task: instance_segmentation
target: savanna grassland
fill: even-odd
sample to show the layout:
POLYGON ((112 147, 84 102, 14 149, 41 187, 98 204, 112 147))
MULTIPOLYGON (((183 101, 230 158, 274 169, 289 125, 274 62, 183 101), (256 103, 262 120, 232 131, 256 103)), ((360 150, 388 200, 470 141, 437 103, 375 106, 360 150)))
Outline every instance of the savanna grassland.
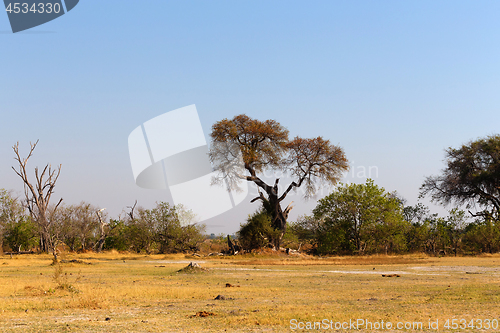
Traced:
MULTIPOLYGON (((348 257, 317 258, 280 255, 253 255, 218 257, 197 257, 181 255, 156 255, 148 256, 111 252, 100 254, 67 254, 60 256, 63 262, 53 266, 49 255, 0 256, 0 332, 264 332, 319 331, 298 328, 299 323, 318 322, 324 320, 342 323, 359 319, 375 322, 407 323, 423 322, 423 329, 396 330, 372 330, 390 332, 427 332, 429 320, 433 322, 439 321, 439 332, 499 332, 500 328, 483 330, 477 328, 479 321, 472 322, 476 326, 455 330, 443 328, 447 319, 456 319, 458 324, 478 319, 500 320, 500 255, 472 257, 429 257, 425 255, 348 257), (192 261, 199 263, 204 268, 178 272, 192 261), (224 300, 214 300, 218 295, 224 295, 224 300)), ((351 329, 327 329, 336 332, 355 331, 351 329)), ((358 331, 371 332, 362 325, 358 331)))

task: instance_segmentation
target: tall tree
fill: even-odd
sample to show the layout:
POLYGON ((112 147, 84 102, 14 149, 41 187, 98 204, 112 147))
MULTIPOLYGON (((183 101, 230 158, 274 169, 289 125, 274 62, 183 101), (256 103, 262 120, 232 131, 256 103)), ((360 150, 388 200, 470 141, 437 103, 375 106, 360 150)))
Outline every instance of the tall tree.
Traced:
POLYGON ((60 174, 61 168, 60 164, 57 169, 52 169, 51 165, 47 164, 40 173, 38 167, 35 167, 35 183, 30 182, 27 172, 27 163, 38 143, 38 139, 34 144, 30 144, 31 148, 29 153, 26 158, 22 158, 19 152, 19 142, 12 147, 16 156, 15 159, 18 163, 18 169, 11 167, 15 172, 23 181, 26 204, 32 219, 39 226, 40 240, 40 249, 44 252, 52 252, 56 261, 57 257, 56 251, 57 241, 54 236, 50 231, 54 215, 58 207, 62 201, 62 197, 54 207, 49 206, 56 182, 60 174))
POLYGON ((458 249, 461 244, 467 222, 466 213, 458 208, 454 208, 449 211, 449 215, 445 220, 449 235, 449 238, 451 242, 452 250, 455 256, 457 256, 458 249))
POLYGON ((368 179, 365 184, 344 184, 329 195, 319 201, 313 212, 316 219, 321 220, 322 225, 318 234, 318 251, 327 253, 342 252, 354 252, 360 254, 367 252, 380 252, 381 248, 385 252, 401 252, 406 250, 404 235, 409 226, 408 222, 404 221, 400 202, 395 196, 374 184, 373 180, 368 179))
POLYGON ((446 151, 446 161, 447 167, 443 170, 441 175, 428 177, 426 179, 421 187, 420 196, 430 195, 433 201, 446 205, 453 203, 460 205, 465 205, 469 208, 477 207, 479 210, 470 215, 480 216, 487 220, 500 220, 500 135, 493 135, 485 138, 470 142, 457 149, 449 147, 446 151))
POLYGON ((292 190, 305 186, 305 197, 310 197, 316 192, 318 183, 334 184, 338 182, 343 172, 349 168, 343 149, 320 137, 308 139, 297 137, 291 140, 288 137, 288 130, 275 120, 258 121, 243 114, 230 119, 224 119, 215 123, 212 127, 211 137, 212 141, 209 155, 215 169, 219 172, 219 176, 214 178, 214 183, 220 183, 224 180, 228 183, 230 188, 237 188, 241 180, 251 182, 257 185, 259 190, 259 196, 251 201, 261 200, 265 206, 270 207, 269 213, 272 217, 271 226, 280 233, 273 242, 278 249, 286 229, 288 215, 292 207, 288 205, 284 210, 280 205, 292 190), (269 184, 264 181, 262 175, 267 170, 280 171, 295 178, 280 194, 279 185, 280 178, 275 178, 274 184, 269 184), (238 162, 242 160, 242 169, 238 162))

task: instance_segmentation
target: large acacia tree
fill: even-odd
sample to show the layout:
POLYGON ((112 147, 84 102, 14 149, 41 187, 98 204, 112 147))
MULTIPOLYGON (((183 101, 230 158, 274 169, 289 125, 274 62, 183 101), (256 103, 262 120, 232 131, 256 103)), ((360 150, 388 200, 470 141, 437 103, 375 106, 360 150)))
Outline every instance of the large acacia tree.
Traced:
POLYGON ((288 130, 275 120, 258 121, 243 114, 230 119, 224 119, 215 123, 212 127, 211 137, 212 141, 209 154, 212 163, 219 176, 214 179, 215 183, 225 180, 231 189, 235 189, 242 180, 254 183, 259 189, 259 195, 251 201, 262 201, 271 217, 271 224, 274 229, 280 231, 274 242, 275 247, 279 248, 281 240, 286 231, 288 213, 292 210, 289 204, 284 210, 281 205, 283 201, 292 190, 305 186, 305 198, 315 195, 318 186, 322 183, 334 184, 339 181, 344 171, 349 170, 348 161, 342 148, 332 144, 327 140, 320 137, 307 139, 296 137, 290 140, 288 136, 288 130), (268 170, 274 170, 290 176, 294 180, 280 191, 279 184, 280 178, 275 178, 274 183, 268 184, 263 178, 263 173, 268 170))
POLYGON ((470 142, 457 149, 449 147, 446 151, 446 161, 447 167, 443 170, 441 175, 428 177, 426 179, 421 187, 421 196, 430 195, 433 201, 446 205, 453 203, 460 205, 465 205, 469 208, 476 208, 476 212, 470 215, 483 217, 487 221, 500 221, 500 135, 493 135, 485 138, 470 142))

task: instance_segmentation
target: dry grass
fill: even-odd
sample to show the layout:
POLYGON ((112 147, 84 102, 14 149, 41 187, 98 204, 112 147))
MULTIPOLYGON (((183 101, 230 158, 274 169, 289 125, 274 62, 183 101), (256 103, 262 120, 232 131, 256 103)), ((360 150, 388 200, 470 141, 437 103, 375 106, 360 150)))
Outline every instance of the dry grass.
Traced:
POLYGON ((309 256, 296 256, 298 257, 289 256, 282 258, 270 257, 256 258, 256 259, 249 257, 232 262, 233 264, 242 265, 298 265, 302 266, 319 265, 339 265, 343 266, 352 265, 385 265, 412 264, 416 264, 423 261, 428 261, 429 257, 422 255, 418 256, 384 256, 379 255, 375 256, 362 256, 340 257, 328 257, 320 258, 309 256))
POLYGON ((51 257, 43 255, 24 255, 11 259, 6 256, 0 257, 0 331, 33 332, 182 332, 238 332, 259 331, 290 332, 290 319, 306 322, 325 319, 339 321, 362 318, 373 321, 420 321, 427 325, 429 319, 443 321, 449 318, 467 319, 482 318, 499 319, 500 289, 500 256, 434 258, 423 255, 315 258, 262 255, 219 258, 195 258, 182 255, 148 256, 113 252, 101 254, 64 255, 67 261, 77 259, 92 265, 72 262, 51 266, 51 257), (193 260, 210 270, 197 274, 176 273, 193 260), (382 274, 399 274, 398 278, 382 278, 382 274), (226 300, 215 300, 217 295, 224 295, 226 300), (227 282, 240 288, 226 288, 227 282))

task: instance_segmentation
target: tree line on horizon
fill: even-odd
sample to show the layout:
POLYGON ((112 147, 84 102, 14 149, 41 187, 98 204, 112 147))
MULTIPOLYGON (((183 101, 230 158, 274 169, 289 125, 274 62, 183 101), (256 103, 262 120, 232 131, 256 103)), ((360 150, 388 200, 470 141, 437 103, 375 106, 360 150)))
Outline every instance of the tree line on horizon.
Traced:
MULTIPOLYGON (((420 252, 465 254, 487 252, 491 253, 500 251, 500 135, 493 135, 467 143, 458 148, 447 148, 446 153, 446 167, 440 175, 426 178, 420 189, 420 197, 430 196, 433 201, 446 206, 453 205, 447 217, 439 217, 421 204, 410 206, 395 192, 389 193, 369 179, 363 184, 338 184, 343 173, 349 169, 348 161, 342 148, 320 137, 310 139, 298 137, 289 140, 287 129, 274 120, 259 121, 243 114, 230 119, 224 119, 215 123, 212 127, 209 157, 218 176, 213 179, 214 184, 226 182, 231 189, 238 189, 240 182, 251 182, 257 186, 260 195, 250 201, 260 203, 259 209, 240 225, 237 242, 241 248, 248 251, 265 247, 279 249, 283 247, 298 248, 317 254, 355 254, 420 252), (334 191, 319 201, 311 215, 303 216, 293 223, 287 220, 292 205, 282 208, 282 203, 289 193, 303 186, 306 198, 312 196, 322 184, 337 185, 334 191), (267 183, 261 178, 265 170, 286 171, 296 179, 281 188, 277 177, 273 183, 267 183), (235 167, 237 159, 243 159, 244 168, 235 167)), ((24 199, 16 199, 6 190, 0 190, 0 241, 14 250, 38 247, 39 251, 53 254, 56 261, 58 245, 64 244, 72 251, 101 251, 107 249, 153 253, 165 253, 197 251, 204 240, 204 226, 194 223, 190 212, 182 207, 159 202, 153 209, 129 207, 129 213, 117 219, 107 219, 101 209, 84 202, 78 205, 65 206, 60 199, 55 205, 50 200, 62 166, 53 170, 49 164, 41 170, 35 167, 35 181, 28 178, 27 163, 38 142, 36 142, 25 159, 20 156, 18 144, 12 146, 19 166, 13 169, 24 183, 24 199)))
MULTIPOLYGON (((140 253, 172 253, 197 251, 201 242, 206 238, 204 234, 204 225, 193 223, 184 223, 179 216, 189 219, 189 213, 181 206, 172 206, 168 203, 160 202, 152 210, 134 206, 129 208, 129 212, 116 219, 109 218, 97 207, 85 202, 79 204, 66 206, 61 204, 53 216, 49 231, 55 247, 59 248, 63 247, 72 252, 85 252, 89 251, 100 252, 104 250, 130 251, 140 253)), ((15 198, 6 190, 0 188, 0 250, 4 247, 14 252, 31 251, 44 252, 40 243, 40 235, 39 228, 26 211, 19 199, 15 198)))
MULTIPOLYGON (((284 238, 284 246, 296 249, 300 247, 304 251, 319 255, 355 255, 425 253, 432 255, 464 255, 500 252, 500 222, 479 218, 471 219, 465 211, 455 208, 450 210, 448 216, 441 217, 436 213, 432 213, 428 207, 420 203, 413 206, 406 205, 406 201, 395 192, 389 193, 368 179, 365 184, 342 184, 332 193, 319 201, 312 214, 299 217, 297 221, 290 223, 284 238)), ((239 231, 239 241, 243 248, 258 249, 268 245, 267 239, 272 237, 273 230, 270 226, 270 216, 263 208, 251 216, 239 231)))
MULTIPOLYGON (((318 255, 389 254, 400 254, 416 252, 423 252, 434 255, 456 255, 500 252, 500 224, 496 221, 468 217, 466 212, 457 208, 451 209, 448 216, 444 217, 431 213, 429 208, 420 203, 413 206, 405 206, 406 201, 396 193, 389 193, 369 179, 365 184, 342 184, 332 193, 319 201, 312 214, 299 217, 296 221, 289 223, 282 246, 318 255)), ((83 202, 76 205, 60 206, 56 215, 50 231, 59 246, 63 245, 68 251, 77 252, 112 250, 142 253, 161 253, 198 252, 204 242, 224 243, 222 234, 213 239, 204 233, 204 225, 182 223, 177 214, 186 214, 183 209, 161 202, 151 209, 130 206, 128 213, 117 219, 108 218, 104 213, 101 218, 106 220, 103 246, 99 248, 101 235, 99 207, 83 202)), ((40 251, 40 240, 37 226, 23 208, 21 202, 13 197, 5 190, 0 190, 0 243, 6 251, 40 251)), ((242 250, 247 252, 273 247, 272 238, 276 232, 271 225, 271 216, 263 206, 242 223, 235 240, 242 250)), ((220 248, 228 250, 227 245, 220 248)))

